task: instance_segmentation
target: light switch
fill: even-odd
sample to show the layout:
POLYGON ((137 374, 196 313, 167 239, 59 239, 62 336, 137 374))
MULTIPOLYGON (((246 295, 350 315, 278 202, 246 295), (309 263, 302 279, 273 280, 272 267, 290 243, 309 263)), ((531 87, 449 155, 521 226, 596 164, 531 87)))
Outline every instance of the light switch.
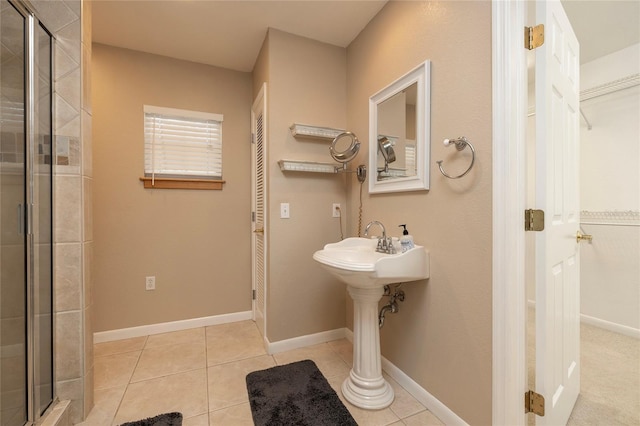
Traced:
POLYGON ((280 206, 280 218, 282 219, 286 219, 290 218, 290 208, 289 203, 281 203, 280 206))

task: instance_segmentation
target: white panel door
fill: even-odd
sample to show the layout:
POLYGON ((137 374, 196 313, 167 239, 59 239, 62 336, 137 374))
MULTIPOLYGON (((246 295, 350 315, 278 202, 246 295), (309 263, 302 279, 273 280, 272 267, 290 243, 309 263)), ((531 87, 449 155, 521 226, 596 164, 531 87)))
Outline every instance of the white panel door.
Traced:
POLYGON ((266 337, 266 271, 266 236, 265 232, 266 178, 265 162, 266 142, 266 82, 253 103, 251 116, 252 130, 252 233, 252 276, 254 296, 253 303, 253 317, 263 337, 266 337))
POLYGON ((536 391, 545 397, 545 417, 536 417, 537 424, 552 425, 566 425, 580 391, 579 302, 580 298, 579 247, 576 238, 579 227, 579 46, 560 1, 540 1, 536 2, 536 24, 545 24, 545 42, 536 51, 536 207, 545 211, 545 230, 536 234, 536 391))

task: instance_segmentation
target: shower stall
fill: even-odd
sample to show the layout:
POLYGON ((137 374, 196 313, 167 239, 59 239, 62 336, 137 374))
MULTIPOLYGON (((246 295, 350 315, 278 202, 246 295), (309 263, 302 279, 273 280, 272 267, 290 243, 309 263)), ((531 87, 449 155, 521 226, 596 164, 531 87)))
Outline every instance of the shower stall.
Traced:
POLYGON ((35 423, 53 403, 55 396, 53 362, 53 326, 52 267, 53 263, 52 196, 53 113, 52 104, 53 36, 39 21, 27 3, 17 0, 1 0, 0 5, 0 228, 0 426, 15 426, 35 423))

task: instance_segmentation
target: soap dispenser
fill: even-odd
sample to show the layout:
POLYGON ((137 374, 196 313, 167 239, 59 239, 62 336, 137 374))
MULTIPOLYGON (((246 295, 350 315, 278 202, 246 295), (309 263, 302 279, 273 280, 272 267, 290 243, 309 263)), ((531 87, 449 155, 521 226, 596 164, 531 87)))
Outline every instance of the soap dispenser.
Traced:
POLYGON ((414 243, 413 238, 409 233, 406 227, 406 223, 398 226, 404 228, 402 237, 400 238, 401 250, 403 253, 410 249, 414 248, 414 243))

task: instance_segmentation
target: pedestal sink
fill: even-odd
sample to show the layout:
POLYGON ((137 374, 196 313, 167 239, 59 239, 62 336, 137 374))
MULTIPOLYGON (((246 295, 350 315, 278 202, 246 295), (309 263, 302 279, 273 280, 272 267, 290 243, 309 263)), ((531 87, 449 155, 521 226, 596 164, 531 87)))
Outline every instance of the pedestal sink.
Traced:
POLYGON ((354 333, 353 344, 354 352, 353 367, 348 378, 343 382, 342 393, 349 402, 363 409, 382 409, 388 407, 394 400, 394 391, 382 375, 378 318, 378 303, 384 292, 383 285, 425 279, 429 277, 429 256, 424 247, 418 245, 404 253, 388 254, 376 252, 377 240, 364 238, 348 238, 337 243, 328 244, 321 250, 314 253, 313 258, 335 277, 347 284, 348 291, 354 302, 354 333))

